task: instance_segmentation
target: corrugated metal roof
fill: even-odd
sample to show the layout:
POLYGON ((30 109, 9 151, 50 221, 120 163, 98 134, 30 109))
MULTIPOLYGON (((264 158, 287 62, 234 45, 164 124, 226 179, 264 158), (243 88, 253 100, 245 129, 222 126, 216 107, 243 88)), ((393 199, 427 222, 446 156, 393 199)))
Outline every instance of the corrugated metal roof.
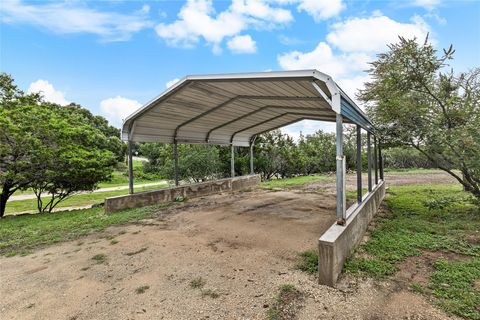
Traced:
POLYGON ((128 117, 123 124, 122 139, 140 142, 191 143, 233 144, 239 146, 248 146, 252 138, 258 134, 306 119, 335 122, 336 112, 345 116, 345 122, 358 124, 368 131, 374 130, 372 124, 361 110, 336 84, 330 77, 316 70, 207 75, 187 76, 153 100, 128 117))

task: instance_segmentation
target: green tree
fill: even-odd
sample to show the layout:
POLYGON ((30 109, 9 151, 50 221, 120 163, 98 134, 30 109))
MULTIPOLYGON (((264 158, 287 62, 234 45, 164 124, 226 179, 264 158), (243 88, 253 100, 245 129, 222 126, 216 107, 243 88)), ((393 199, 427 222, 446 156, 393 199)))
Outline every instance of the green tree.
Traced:
POLYGON ((359 93, 359 98, 368 104, 368 111, 382 137, 382 143, 392 146, 404 145, 413 147, 439 168, 449 173, 476 197, 480 198, 480 68, 456 76, 453 71, 444 72, 448 61, 453 58, 454 51, 451 46, 439 56, 427 39, 423 44, 418 44, 416 39, 410 40, 401 38, 398 43, 390 45, 387 53, 380 54, 375 62, 371 63, 370 74, 373 80, 359 93))
POLYGON ((120 129, 117 128, 109 124, 107 120, 103 117, 98 115, 94 115, 88 110, 79 105, 74 103, 70 103, 70 104, 62 108, 69 114, 76 114, 80 116, 92 126, 100 131, 107 137, 108 141, 106 141, 105 148, 109 150, 114 153, 118 162, 121 162, 125 160, 126 153, 127 149, 127 145, 120 140, 120 129))
POLYGON ((33 175, 34 179, 28 186, 32 188, 37 197, 37 205, 39 212, 51 212, 56 205, 67 197, 81 191, 92 191, 97 188, 98 182, 108 180, 116 163, 115 155, 109 149, 110 139, 87 119, 82 114, 73 112, 68 108, 50 104, 44 104, 33 107, 42 112, 46 118, 45 123, 40 124, 41 130, 37 130, 37 135, 41 142, 42 151, 32 159, 33 168, 38 168, 33 175), (48 193, 47 201, 43 196, 48 193))
POLYGON ((41 113, 32 106, 40 103, 40 97, 37 95, 27 95, 16 87, 11 76, 1 72, 0 77, 0 183, 2 190, 0 197, 0 217, 3 217, 8 199, 17 190, 27 187, 33 180, 32 160, 36 157, 42 157, 44 153, 41 142, 35 133, 38 130, 37 121, 43 121, 41 113))
POLYGON ((39 211, 51 211, 59 201, 76 192, 93 190, 98 182, 108 179, 112 171, 115 160, 114 154, 109 150, 108 139, 105 134, 91 124, 89 120, 79 113, 72 112, 71 109, 48 103, 44 103, 39 95, 27 95, 17 88, 9 75, 0 73, 0 183, 2 187, 2 192, 0 196, 0 218, 4 214, 7 201, 15 191, 29 188, 33 188, 38 197, 38 202, 39 211), (50 199, 47 203, 43 203, 42 195, 46 192, 50 194, 50 199))
POLYGON ((319 129, 318 131, 305 137, 301 136, 298 145, 304 156, 304 174, 310 174, 324 172, 335 171, 336 143, 335 133, 326 133, 319 129))
MULTIPOLYGON (((194 182, 200 182, 205 180, 218 178, 221 174, 221 168, 219 154, 219 147, 210 145, 182 144, 178 144, 178 165, 179 178, 182 180, 188 180, 194 182)), ((151 143, 146 143, 140 145, 140 151, 149 161, 144 166, 144 171, 157 173, 164 177, 174 179, 173 147, 171 144, 151 143)))

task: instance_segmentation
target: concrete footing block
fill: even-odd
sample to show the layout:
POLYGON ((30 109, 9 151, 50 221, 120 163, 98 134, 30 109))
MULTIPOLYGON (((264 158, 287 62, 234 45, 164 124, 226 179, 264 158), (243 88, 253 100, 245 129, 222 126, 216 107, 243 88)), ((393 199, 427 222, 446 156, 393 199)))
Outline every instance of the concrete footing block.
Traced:
POLYGON ((360 204, 352 206, 347 212, 348 217, 345 225, 342 226, 335 223, 319 238, 319 283, 330 286, 335 286, 337 280, 342 270, 343 265, 346 259, 360 242, 379 206, 385 195, 385 185, 384 181, 380 181, 370 193, 366 194, 360 204))

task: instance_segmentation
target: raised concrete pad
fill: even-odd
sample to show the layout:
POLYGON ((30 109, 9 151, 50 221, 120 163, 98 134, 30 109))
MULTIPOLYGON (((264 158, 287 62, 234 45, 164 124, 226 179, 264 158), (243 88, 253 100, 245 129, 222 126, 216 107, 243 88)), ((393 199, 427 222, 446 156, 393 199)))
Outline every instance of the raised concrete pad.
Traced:
POLYGON ((384 181, 380 181, 370 193, 366 194, 359 205, 352 206, 347 212, 348 217, 345 225, 342 226, 335 223, 319 238, 319 283, 325 285, 334 286, 341 271, 346 258, 350 255, 353 249, 360 243, 369 223, 377 211, 379 206, 385 195, 385 185, 384 181))
POLYGON ((190 198, 209 195, 226 191, 234 191, 239 190, 257 185, 261 180, 260 175, 248 175, 237 177, 217 180, 201 183, 161 189, 149 191, 145 191, 127 195, 107 198, 106 197, 104 206, 106 214, 111 213, 124 209, 131 208, 135 208, 167 202, 174 201, 177 196, 189 197, 190 198))

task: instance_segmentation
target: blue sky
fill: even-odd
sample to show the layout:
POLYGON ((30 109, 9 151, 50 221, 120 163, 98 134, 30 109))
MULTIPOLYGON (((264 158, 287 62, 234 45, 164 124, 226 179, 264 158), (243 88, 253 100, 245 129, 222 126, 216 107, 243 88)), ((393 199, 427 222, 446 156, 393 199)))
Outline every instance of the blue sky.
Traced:
MULTIPOLYGON (((401 1, 289 0, 244 0, 222 1, 195 0, 185 1, 79 1, 37 1, 1 0, 0 5, 0 70, 12 75, 21 89, 28 91, 42 91, 46 100, 63 104, 75 102, 107 118, 116 126, 120 126, 121 119, 166 89, 168 84, 188 74, 260 71, 315 68, 331 75, 351 97, 369 77, 365 71, 375 55, 386 50, 386 44, 396 41, 398 35, 423 38, 428 33, 438 50, 453 44, 456 50, 455 59, 451 65, 458 72, 480 66, 480 1, 407 0, 401 1)), ((332 126, 305 120, 283 130, 295 137, 299 132, 310 133, 319 128, 328 129, 332 126)))

